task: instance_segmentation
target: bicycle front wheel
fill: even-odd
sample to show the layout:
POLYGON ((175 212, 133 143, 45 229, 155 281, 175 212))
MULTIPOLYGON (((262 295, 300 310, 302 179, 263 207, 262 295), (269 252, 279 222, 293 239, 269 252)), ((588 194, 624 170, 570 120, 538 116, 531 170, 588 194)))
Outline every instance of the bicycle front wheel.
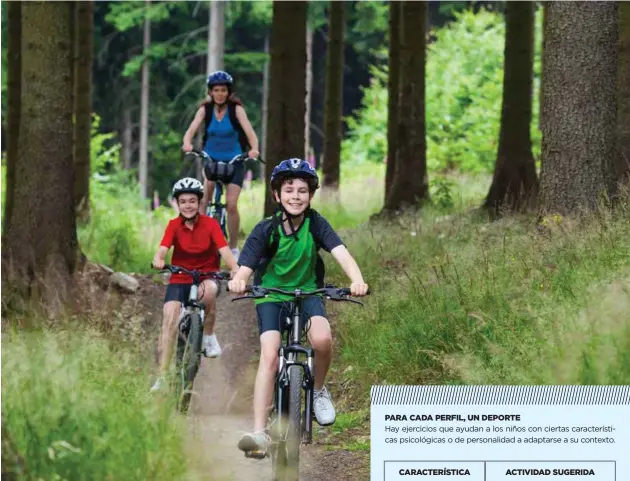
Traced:
POLYGON ((287 468, 285 477, 285 481, 299 481, 299 465, 300 449, 302 434, 302 367, 293 365, 288 368, 289 381, 288 420, 286 443, 286 460, 287 468))
POLYGON ((199 313, 192 313, 189 317, 189 327, 188 334, 185 345, 178 347, 178 404, 180 412, 186 413, 189 407, 194 380, 198 372, 201 361, 202 335, 201 319, 199 313), (179 356, 181 349, 181 359, 179 356))

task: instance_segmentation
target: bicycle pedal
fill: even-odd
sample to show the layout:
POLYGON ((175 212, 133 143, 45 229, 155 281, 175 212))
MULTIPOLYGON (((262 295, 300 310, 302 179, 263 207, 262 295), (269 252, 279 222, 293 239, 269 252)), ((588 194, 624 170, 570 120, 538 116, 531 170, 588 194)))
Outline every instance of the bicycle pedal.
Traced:
POLYGON ((255 451, 249 451, 245 452, 245 457, 248 458, 252 458, 261 460, 269 456, 268 452, 266 451, 257 450, 255 451))

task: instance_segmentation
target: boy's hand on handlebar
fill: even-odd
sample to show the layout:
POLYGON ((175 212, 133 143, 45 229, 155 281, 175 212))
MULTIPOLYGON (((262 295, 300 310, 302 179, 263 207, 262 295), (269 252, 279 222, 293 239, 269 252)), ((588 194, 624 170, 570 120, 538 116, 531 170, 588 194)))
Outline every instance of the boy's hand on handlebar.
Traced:
POLYGON ((228 281, 228 288, 230 292, 237 294, 241 294, 245 293, 246 289, 246 282, 243 280, 237 280, 231 279, 233 280, 228 281))
POLYGON ((365 283, 361 283, 353 282, 350 286, 351 295, 357 297, 362 297, 367 295, 368 290, 369 286, 365 283))

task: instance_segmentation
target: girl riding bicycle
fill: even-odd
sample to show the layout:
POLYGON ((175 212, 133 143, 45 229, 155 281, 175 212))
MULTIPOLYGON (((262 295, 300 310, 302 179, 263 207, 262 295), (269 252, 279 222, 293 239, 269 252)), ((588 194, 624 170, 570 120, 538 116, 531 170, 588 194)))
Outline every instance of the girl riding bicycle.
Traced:
MULTIPOLYGON (((257 271, 257 282, 260 286, 287 289, 315 290, 323 284, 324 268, 317 252, 319 245, 335 258, 351 281, 350 289, 353 296, 367 295, 368 287, 364 281, 359 267, 327 220, 310 208, 310 203, 319 184, 316 171, 305 161, 298 159, 289 159, 282 162, 273 170, 270 181, 279 212, 269 219, 263 220, 255 227, 246 241, 239 260, 240 268, 229 283, 229 290, 237 295, 245 292, 247 281, 253 272, 257 271), (269 249, 269 241, 275 234, 277 241, 275 252, 269 249)), ((275 375, 278 369, 278 351, 281 341, 280 320, 289 314, 283 296, 274 296, 256 301, 261 347, 260 361, 255 383, 254 398, 254 433, 244 435, 239 442, 239 449, 248 452, 256 451, 267 452, 270 440, 265 430, 272 398, 275 375)), ((324 384, 325 378, 332 358, 332 336, 323 299, 317 295, 304 299, 305 323, 310 319, 308 334, 309 341, 315 352, 314 411, 317 422, 324 426, 334 423, 336 415, 331 398, 324 384)))
MULTIPOLYGON (((203 184, 194 178, 185 178, 179 180, 174 186, 172 193, 177 202, 180 216, 171 220, 166 229, 162 240, 152 262, 153 268, 163 269, 168 251, 173 247, 172 263, 190 270, 200 270, 205 272, 218 271, 220 266, 219 255, 225 260, 231 271, 235 272, 238 267, 216 220, 199 213, 199 202, 203 195, 203 184)), ((178 326, 178 320, 182 304, 189 297, 193 279, 189 275, 181 273, 172 275, 166 291, 164 302, 162 331, 160 337, 160 375, 151 390, 156 391, 161 389, 169 367, 178 326)), ((215 307, 218 288, 214 280, 205 279, 199 287, 199 295, 204 306, 205 313, 204 332, 202 350, 207 357, 218 357, 221 353, 221 349, 213 332, 215 321, 215 307)))
MULTIPOLYGON (((257 158, 259 154, 258 139, 253 129, 240 100, 233 95, 233 77, 223 71, 217 71, 208 76, 207 82, 209 101, 205 101, 200 107, 184 136, 182 149, 186 152, 193 150, 192 140, 202 123, 205 125, 203 150, 214 160, 220 162, 227 162, 238 155, 248 151, 249 158, 257 158)), ((237 162, 231 179, 226 180, 226 199, 228 219, 229 244, 234 256, 238 259, 238 239, 240 220, 237 206, 245 175, 245 166, 243 162, 237 162)), ((208 179, 208 174, 204 173, 205 184, 204 195, 200 203, 200 212, 205 213, 209 201, 212 197, 214 189, 214 182, 208 179)))

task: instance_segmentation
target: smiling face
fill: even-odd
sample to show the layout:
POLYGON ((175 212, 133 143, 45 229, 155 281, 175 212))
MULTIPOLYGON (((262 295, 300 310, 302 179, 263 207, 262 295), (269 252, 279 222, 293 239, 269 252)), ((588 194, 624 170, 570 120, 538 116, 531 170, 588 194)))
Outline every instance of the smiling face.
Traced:
POLYGON ((182 216, 187 219, 191 219, 195 217, 198 212, 199 206, 199 199, 196 194, 188 193, 184 193, 179 195, 177 202, 178 208, 182 216))
POLYGON ((209 93, 212 98, 213 102, 218 105, 222 105, 226 102, 229 95, 229 91, 227 85, 216 85, 211 88, 209 93))
POLYGON ((302 214, 308 207, 314 194, 310 192, 308 183, 304 180, 299 178, 293 178, 283 182, 281 186, 279 195, 278 197, 278 192, 274 192, 275 200, 281 204, 288 213, 296 216, 302 214))

